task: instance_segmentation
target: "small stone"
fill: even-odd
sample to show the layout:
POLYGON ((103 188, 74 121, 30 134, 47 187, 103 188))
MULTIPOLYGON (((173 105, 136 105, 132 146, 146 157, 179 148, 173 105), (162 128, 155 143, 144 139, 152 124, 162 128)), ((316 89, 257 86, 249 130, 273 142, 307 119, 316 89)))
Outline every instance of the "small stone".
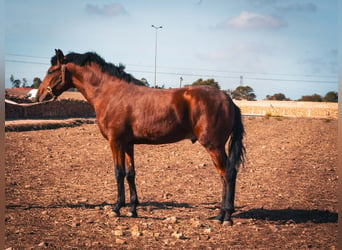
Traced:
POLYGON ((110 205, 106 205, 105 207, 104 205, 104 210, 108 212, 108 211, 112 211, 112 207, 110 205))
POLYGON ((48 246, 47 245, 46 243, 42 241, 43 242, 41 242, 37 245, 40 247, 48 246))
POLYGON ((138 237, 144 235, 140 232, 135 232, 133 233, 132 234, 133 237, 138 237))
POLYGON ((132 227, 131 230, 131 235, 134 237, 138 237, 142 235, 143 234, 139 231, 139 227, 136 225, 132 227))
POLYGON ((124 239, 118 238, 116 239, 116 243, 122 245, 123 244, 127 244, 127 243, 124 239))
POLYGON ((173 224, 177 223, 177 218, 173 216, 171 217, 169 217, 163 220, 164 223, 173 224))
POLYGON ((207 234, 212 232, 213 231, 211 227, 207 228, 204 230, 204 233, 208 233, 207 234))
POLYGON ((203 224, 198 220, 197 220, 192 223, 194 227, 195 227, 199 228, 203 226, 203 224))
POLYGON ((82 199, 78 199, 77 202, 77 203, 82 204, 86 203, 87 201, 88 203, 88 199, 86 198, 80 198, 82 199))
POLYGON ((79 222, 73 222, 72 225, 72 227, 78 227, 82 224, 79 222))
POLYGON ((124 234, 124 232, 120 229, 114 231, 114 235, 119 236, 123 236, 124 234))
POLYGON ((179 231, 176 231, 172 233, 171 236, 176 237, 174 238, 180 239, 184 238, 183 234, 178 232, 179 231))
POLYGON ((170 199, 173 195, 169 193, 167 193, 163 195, 163 198, 166 199, 170 199))

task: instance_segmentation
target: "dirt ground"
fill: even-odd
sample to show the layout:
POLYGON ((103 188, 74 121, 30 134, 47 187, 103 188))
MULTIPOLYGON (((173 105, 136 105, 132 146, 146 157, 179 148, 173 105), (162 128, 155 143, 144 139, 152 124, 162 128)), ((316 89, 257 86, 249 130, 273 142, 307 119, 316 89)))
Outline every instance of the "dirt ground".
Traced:
MULTIPOLYGON (((233 217, 234 225, 229 227, 218 224, 212 219, 217 215, 221 193, 221 185, 219 177, 208 155, 200 145, 189 141, 157 146, 139 144, 135 148, 135 159, 137 175, 137 188, 141 204, 138 208, 138 218, 127 218, 128 208, 122 208, 123 217, 115 217, 111 210, 116 198, 116 187, 110 150, 107 142, 102 138, 96 124, 84 124, 80 126, 45 130, 18 132, 6 132, 6 184, 5 247, 15 249, 21 248, 106 249, 252 249, 308 249, 337 249, 338 220, 337 201, 337 124, 337 120, 295 118, 284 118, 244 117, 246 133, 245 142, 247 153, 246 165, 240 168, 237 181, 236 196, 236 212, 233 217)), ((126 186, 126 200, 129 201, 128 191, 126 186)))

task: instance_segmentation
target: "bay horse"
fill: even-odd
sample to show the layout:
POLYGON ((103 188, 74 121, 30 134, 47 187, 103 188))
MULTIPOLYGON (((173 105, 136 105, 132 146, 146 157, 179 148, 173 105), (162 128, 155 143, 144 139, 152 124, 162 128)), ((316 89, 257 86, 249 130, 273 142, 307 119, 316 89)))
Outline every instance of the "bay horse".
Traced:
POLYGON ((160 144, 171 143, 186 139, 190 139, 193 143, 197 141, 204 147, 209 154, 222 180, 222 204, 216 219, 223 224, 232 225, 231 215, 234 211, 234 205, 235 187, 238 167, 244 160, 245 149, 243 144, 244 128, 242 122, 240 109, 236 106, 228 95, 218 89, 208 86, 185 87, 174 89, 157 89, 146 87, 143 83, 124 71, 124 67, 105 62, 97 53, 89 52, 82 54, 70 53, 65 56, 59 48, 51 59, 51 65, 38 90, 36 98, 40 102, 55 99, 63 92, 71 88, 76 88, 87 100, 92 106, 95 111, 98 126, 102 134, 109 142, 113 157, 117 189, 117 201, 113 209, 117 216, 120 216, 120 210, 125 204, 125 198, 124 179, 126 178, 129 186, 130 194, 130 216, 137 217, 138 198, 135 181, 134 154, 134 144, 160 144), (228 152, 226 153, 225 146, 228 141, 228 152))

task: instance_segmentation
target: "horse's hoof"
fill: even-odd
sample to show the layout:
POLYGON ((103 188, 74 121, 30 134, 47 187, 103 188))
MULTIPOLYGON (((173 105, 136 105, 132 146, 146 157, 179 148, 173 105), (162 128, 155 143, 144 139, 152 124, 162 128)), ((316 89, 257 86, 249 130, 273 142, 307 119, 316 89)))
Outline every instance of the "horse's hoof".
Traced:
POLYGON ((117 211, 113 209, 112 212, 114 213, 116 217, 120 217, 121 216, 119 211, 117 211))
POLYGON ((223 224, 222 223, 224 220, 225 213, 220 212, 215 218, 214 220, 219 224, 223 224))
POLYGON ((233 226, 233 221, 231 220, 226 220, 228 221, 224 221, 223 224, 225 226, 233 226))
POLYGON ((216 224, 222 224, 222 220, 218 219, 220 218, 215 218, 214 221, 216 224))
POLYGON ((136 211, 132 212, 128 212, 128 216, 133 218, 137 218, 138 216, 136 211))

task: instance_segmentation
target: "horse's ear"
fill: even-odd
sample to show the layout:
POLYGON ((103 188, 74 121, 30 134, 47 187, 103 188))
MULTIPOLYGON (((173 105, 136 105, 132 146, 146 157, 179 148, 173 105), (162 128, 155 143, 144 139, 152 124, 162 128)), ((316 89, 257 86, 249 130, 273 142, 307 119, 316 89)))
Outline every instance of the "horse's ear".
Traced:
POLYGON ((64 55, 62 51, 59 49, 57 50, 56 48, 55 51, 57 59, 57 63, 59 64, 63 64, 64 59, 64 55))

